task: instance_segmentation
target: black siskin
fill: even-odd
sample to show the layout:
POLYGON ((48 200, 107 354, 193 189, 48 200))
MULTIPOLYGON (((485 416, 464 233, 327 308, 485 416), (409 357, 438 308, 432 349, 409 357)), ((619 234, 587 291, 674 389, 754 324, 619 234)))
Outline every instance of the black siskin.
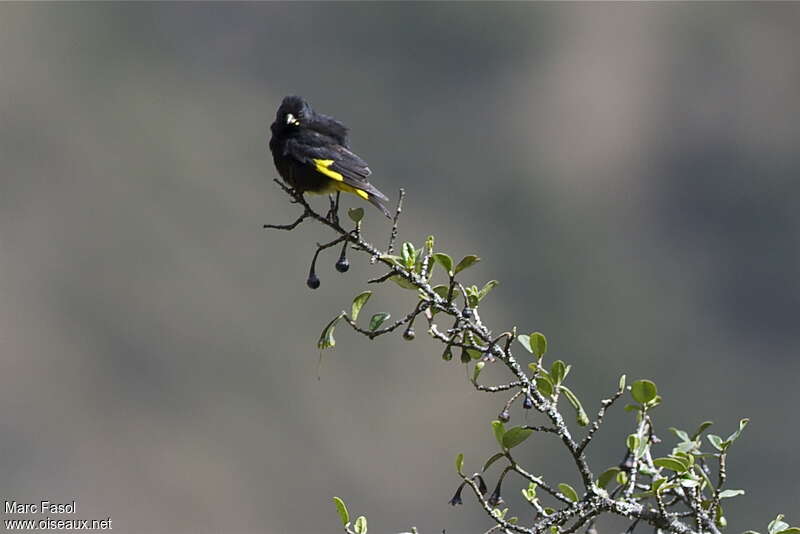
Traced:
POLYGON ((390 218, 390 213, 381 201, 389 199, 366 180, 371 171, 364 160, 350 150, 347 137, 348 130, 342 123, 331 117, 316 113, 306 101, 296 96, 286 96, 277 110, 275 122, 271 125, 272 136, 269 145, 277 169, 283 179, 300 193, 307 192, 321 194, 339 191, 352 193, 368 201, 390 218))

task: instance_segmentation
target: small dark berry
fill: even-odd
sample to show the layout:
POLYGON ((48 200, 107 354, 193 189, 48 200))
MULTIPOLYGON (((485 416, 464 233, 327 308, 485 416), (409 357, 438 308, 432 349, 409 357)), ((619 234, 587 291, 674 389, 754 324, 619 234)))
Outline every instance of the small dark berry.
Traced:
POLYGON ((504 503, 504 501, 501 496, 498 487, 492 494, 487 501, 490 506, 496 507, 504 503))
POLYGON ((415 331, 413 328, 409 327, 409 328, 405 330, 403 334, 403 338, 408 341, 410 341, 414 339, 416 334, 415 335, 415 331))
POLYGON ((450 505, 454 506, 463 504, 462 496, 461 495, 463 488, 466 484, 462 482, 459 486, 453 497, 449 502, 450 505))
POLYGON ((507 410, 503 410, 498 416, 499 420, 504 423, 509 421, 510 419, 510 415, 508 411, 507 410))
POLYGON ((445 350, 442 355, 442 359, 445 361, 448 361, 452 360, 453 356, 452 352, 449 346, 448 346, 445 350))
POLYGON ((471 308, 468 307, 463 309, 462 313, 462 317, 466 319, 470 319, 474 316, 473 311, 471 308))
POLYGON ((320 287, 320 279, 314 273, 310 273, 308 278, 307 281, 307 286, 312 289, 316 289, 320 287))
POLYGON ((468 352, 464 349, 461 354, 460 359, 462 363, 468 363, 471 361, 471 357, 468 352))
POLYGON ((531 409, 533 406, 533 399, 528 395, 526 395, 523 401, 523 408, 527 410, 527 409, 531 409))
POLYGON ((347 272, 349 269, 349 260, 346 258, 341 258, 336 262, 335 267, 338 272, 343 273, 347 272))

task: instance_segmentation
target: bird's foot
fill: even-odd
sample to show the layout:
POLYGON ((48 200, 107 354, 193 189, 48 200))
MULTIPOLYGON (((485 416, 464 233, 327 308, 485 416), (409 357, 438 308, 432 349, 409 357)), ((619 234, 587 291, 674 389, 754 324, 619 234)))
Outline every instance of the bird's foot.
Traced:
POLYGON ((325 218, 331 223, 337 225, 339 224, 338 210, 339 202, 340 192, 337 192, 334 198, 334 195, 329 195, 330 208, 325 218))
POLYGON ((288 190, 289 195, 293 198, 290 201, 290 203, 295 204, 300 203, 300 200, 302 197, 303 192, 295 188, 292 188, 288 190))
POLYGON ((339 224, 339 220, 338 213, 334 210, 329 210, 326 216, 326 219, 332 224, 338 225, 339 224))

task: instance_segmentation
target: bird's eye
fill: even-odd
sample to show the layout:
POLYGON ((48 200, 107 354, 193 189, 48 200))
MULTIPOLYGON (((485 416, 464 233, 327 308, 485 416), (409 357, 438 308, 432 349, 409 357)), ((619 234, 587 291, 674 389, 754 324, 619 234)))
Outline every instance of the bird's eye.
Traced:
POLYGON ((296 117, 291 113, 287 113, 286 118, 286 124, 289 125, 299 126, 300 122, 298 118, 296 117))

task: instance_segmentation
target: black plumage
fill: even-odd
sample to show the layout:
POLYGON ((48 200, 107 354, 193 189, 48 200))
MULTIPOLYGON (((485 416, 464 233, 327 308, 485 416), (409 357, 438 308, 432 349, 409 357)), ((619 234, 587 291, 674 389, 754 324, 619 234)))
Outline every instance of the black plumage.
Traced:
POLYGON ((285 181, 298 191, 323 194, 338 191, 352 193, 370 202, 390 218, 389 212, 381 201, 387 201, 387 197, 366 180, 371 171, 365 161, 349 149, 348 130, 340 121, 326 115, 316 113, 306 101, 296 96, 286 96, 277 110, 275 121, 271 126, 272 135, 269 145, 276 168, 285 181))

